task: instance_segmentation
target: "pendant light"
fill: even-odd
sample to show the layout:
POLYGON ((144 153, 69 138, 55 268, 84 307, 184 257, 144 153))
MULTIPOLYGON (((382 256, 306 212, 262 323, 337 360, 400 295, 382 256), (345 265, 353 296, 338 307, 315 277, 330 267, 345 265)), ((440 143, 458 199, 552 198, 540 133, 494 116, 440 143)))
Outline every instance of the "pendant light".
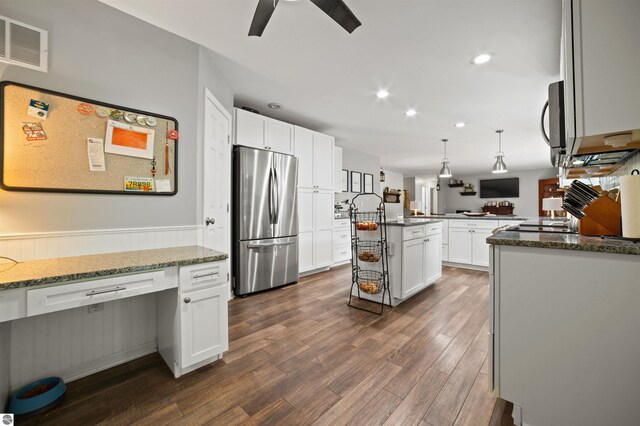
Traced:
POLYGON ((441 168, 438 176, 441 178, 448 178, 452 176, 451 171, 449 167, 449 161, 447 157, 446 150, 446 143, 449 139, 441 139, 444 144, 444 157, 442 163, 442 168, 441 168))
POLYGON ((381 166, 380 175, 380 182, 385 182, 385 174, 382 167, 381 166))
POLYGON ((499 139, 499 150, 496 155, 496 161, 493 167, 492 172, 493 173, 505 173, 508 171, 503 159, 504 158, 504 154, 501 149, 501 135, 503 131, 503 129, 499 129, 501 130, 496 130, 496 133, 498 133, 499 139))

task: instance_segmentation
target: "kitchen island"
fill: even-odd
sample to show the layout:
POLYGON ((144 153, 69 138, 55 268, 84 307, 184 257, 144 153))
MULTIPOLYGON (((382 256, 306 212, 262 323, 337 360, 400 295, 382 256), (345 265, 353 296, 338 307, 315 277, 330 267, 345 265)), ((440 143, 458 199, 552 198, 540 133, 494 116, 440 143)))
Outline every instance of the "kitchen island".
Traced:
POLYGON ((640 244, 629 241, 565 234, 501 231, 486 240, 491 244, 490 291, 491 308, 490 331, 490 381, 498 397, 513 402, 515 424, 536 425, 578 425, 637 424, 640 414, 640 407, 637 403, 637 388, 640 381, 640 340, 638 333, 640 322, 640 244))
MULTIPOLYGON (((387 221, 387 239, 389 247, 389 278, 391 298, 391 305, 395 306, 433 284, 442 274, 442 260, 441 256, 442 236, 442 223, 438 220, 430 220, 407 218, 402 221, 387 221)), ((371 295, 360 291, 360 298, 381 302, 382 295, 371 295)), ((353 294, 357 296, 357 289, 353 289, 353 294)))

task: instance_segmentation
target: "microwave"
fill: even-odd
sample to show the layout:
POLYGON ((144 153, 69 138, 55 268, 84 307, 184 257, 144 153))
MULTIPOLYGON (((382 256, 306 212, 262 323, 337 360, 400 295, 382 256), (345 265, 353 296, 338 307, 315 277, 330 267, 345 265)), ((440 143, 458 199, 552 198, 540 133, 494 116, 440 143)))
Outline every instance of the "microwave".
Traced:
POLYGON ((545 104, 542 111, 540 124, 542 136, 550 148, 550 156, 551 164, 555 167, 561 166, 566 152, 565 110, 564 93, 564 81, 558 81, 549 85, 548 92, 548 100, 545 104), (548 111, 548 134, 545 128, 545 116, 548 111))

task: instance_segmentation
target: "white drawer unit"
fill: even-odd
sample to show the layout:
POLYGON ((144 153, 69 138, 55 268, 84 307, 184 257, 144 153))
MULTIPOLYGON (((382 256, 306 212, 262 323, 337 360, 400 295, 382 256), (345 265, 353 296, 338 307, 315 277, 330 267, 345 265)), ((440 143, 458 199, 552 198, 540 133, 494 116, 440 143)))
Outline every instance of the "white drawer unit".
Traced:
POLYGON ((425 234, 426 232, 426 236, 439 235, 441 235, 442 231, 442 224, 440 223, 434 223, 430 224, 427 224, 425 234))
POLYGON ((403 241, 417 238, 426 237, 426 226, 422 225, 418 225, 420 226, 415 226, 403 227, 402 232, 402 239, 403 241))
POLYGON ((475 220, 449 220, 449 228, 456 228, 479 229, 496 229, 499 225, 499 220, 491 220, 477 219, 475 220))
POLYGON ((345 263, 351 260, 352 255, 351 248, 351 238, 350 219, 338 219, 333 221, 333 237, 332 241, 333 253, 333 265, 337 265, 345 263))
POLYGON ((81 282, 67 282, 63 285, 40 288, 27 291, 27 316, 31 316, 74 308, 104 302, 136 296, 159 291, 176 286, 175 281, 165 279, 165 271, 156 271, 81 282))
POLYGON ((350 260, 351 258, 351 250, 349 245, 345 246, 343 246, 334 248, 333 255, 333 260, 334 264, 345 262, 350 260))
POLYGON ((349 246, 351 238, 349 227, 345 229, 334 229, 333 232, 333 242, 334 246, 343 245, 345 244, 349 246))
POLYGON ((227 262, 218 262, 216 263, 206 263, 180 267, 180 292, 184 292, 196 290, 226 283, 228 280, 227 262))

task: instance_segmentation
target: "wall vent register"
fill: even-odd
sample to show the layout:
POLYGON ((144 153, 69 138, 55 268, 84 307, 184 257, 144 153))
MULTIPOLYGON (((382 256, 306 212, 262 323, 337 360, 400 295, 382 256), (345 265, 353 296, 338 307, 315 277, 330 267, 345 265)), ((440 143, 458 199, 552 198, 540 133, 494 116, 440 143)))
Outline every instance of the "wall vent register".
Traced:
POLYGON ((0 62, 2 62, 44 72, 48 72, 48 32, 44 30, 19 22, 0 15, 0 62))

